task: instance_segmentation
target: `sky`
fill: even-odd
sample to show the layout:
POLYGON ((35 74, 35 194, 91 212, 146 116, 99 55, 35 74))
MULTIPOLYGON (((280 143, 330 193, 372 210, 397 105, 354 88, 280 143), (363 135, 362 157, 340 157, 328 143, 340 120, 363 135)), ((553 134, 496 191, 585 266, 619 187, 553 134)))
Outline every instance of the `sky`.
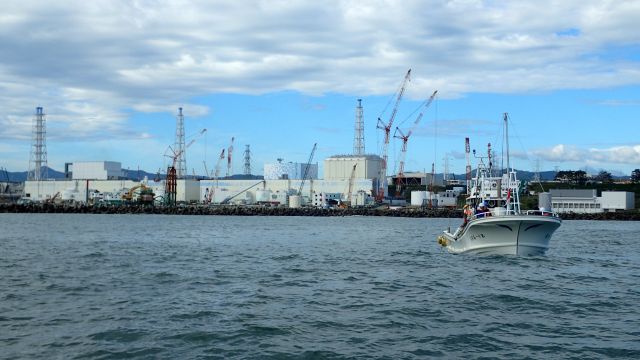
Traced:
MULTIPOLYGON (((636 28, 640 13, 640 1, 471 1, 232 1, 59 1, 7 0, 0 15, 0 166, 12 171, 28 170, 34 108, 41 105, 47 115, 48 166, 61 171, 66 161, 121 161, 122 167, 155 172, 168 166, 167 150, 174 143, 177 107, 184 107, 186 141, 196 140, 187 150, 187 172, 202 174, 215 168, 219 152, 234 138, 233 173, 242 173, 244 147, 250 144, 252 173, 262 174, 263 164, 283 160, 306 163, 314 143, 319 144, 314 159, 322 167, 324 157, 353 152, 355 106, 360 98, 364 108, 366 153, 381 154, 383 135, 376 127, 379 118, 388 123, 402 79, 409 68, 412 72, 392 128, 411 129, 420 111, 425 113, 409 140, 404 171, 443 171, 446 157, 450 172, 465 172, 464 138, 469 136, 472 148, 482 155, 490 142, 498 155, 504 154, 502 119, 505 112, 509 113, 511 165, 524 170, 605 170, 625 176, 640 165, 640 33, 636 28), (438 97, 426 110, 421 105, 437 89, 438 97)), ((402 142, 393 138, 389 145, 389 175, 397 168, 402 142)))

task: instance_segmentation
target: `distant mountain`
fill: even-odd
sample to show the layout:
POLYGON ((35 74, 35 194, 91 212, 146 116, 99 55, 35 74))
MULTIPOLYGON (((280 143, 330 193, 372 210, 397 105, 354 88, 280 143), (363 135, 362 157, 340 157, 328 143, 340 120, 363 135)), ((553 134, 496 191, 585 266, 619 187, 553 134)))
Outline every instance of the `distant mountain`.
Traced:
MULTIPOLYGON (((535 172, 526 171, 520 170, 516 170, 518 179, 525 181, 529 181, 533 180, 535 176, 535 172)), ((540 171, 540 180, 543 181, 553 180, 555 177, 555 171, 540 171)), ((466 175, 464 174, 453 174, 454 179, 465 179, 466 175)), ((472 174, 475 174, 476 169, 472 169, 472 174)))
MULTIPOLYGON (((7 176, 9 182, 23 182, 27 180, 28 175, 28 171, 18 172, 9 172, 3 169, 0 172, 0 181, 7 181, 7 176)), ((64 173, 55 170, 51 168, 47 167, 48 177, 50 179, 60 180, 65 178, 64 173)))

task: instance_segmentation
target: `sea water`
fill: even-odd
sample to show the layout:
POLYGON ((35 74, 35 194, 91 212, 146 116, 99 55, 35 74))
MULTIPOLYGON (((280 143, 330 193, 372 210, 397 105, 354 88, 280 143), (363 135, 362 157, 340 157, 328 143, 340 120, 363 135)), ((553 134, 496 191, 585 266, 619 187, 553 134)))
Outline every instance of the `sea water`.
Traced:
POLYGON ((236 217, 132 215, 0 214, 0 359, 243 358, 477 358, 640 358, 640 222, 566 221, 554 235, 546 256, 532 257, 451 255, 441 249, 435 239, 441 230, 459 225, 457 219, 416 219, 373 217, 236 217))

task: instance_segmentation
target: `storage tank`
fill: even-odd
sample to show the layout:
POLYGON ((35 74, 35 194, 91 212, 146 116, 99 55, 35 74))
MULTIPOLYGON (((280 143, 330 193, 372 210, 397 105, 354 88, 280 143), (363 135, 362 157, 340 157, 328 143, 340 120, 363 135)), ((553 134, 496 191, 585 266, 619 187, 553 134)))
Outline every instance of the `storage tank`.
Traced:
POLYGON ((68 188, 63 191, 60 195, 61 196, 61 200, 66 201, 78 201, 82 200, 78 189, 77 186, 74 188, 68 188))
POLYGON ((412 191, 411 194, 411 205, 414 206, 421 206, 425 205, 428 201, 428 196, 427 191, 412 191))
POLYGON ((256 191, 256 202, 260 203, 261 202, 270 202, 272 201, 271 198, 272 193, 271 190, 264 190, 260 189, 256 191))
POLYGON ((290 195, 289 198, 289 208, 300 208, 301 206, 301 196, 299 195, 290 195))
POLYGON ((540 210, 541 209, 543 208, 547 211, 553 211, 552 206, 551 198, 551 194, 548 192, 541 192, 543 193, 539 193, 539 197, 538 201, 540 210))

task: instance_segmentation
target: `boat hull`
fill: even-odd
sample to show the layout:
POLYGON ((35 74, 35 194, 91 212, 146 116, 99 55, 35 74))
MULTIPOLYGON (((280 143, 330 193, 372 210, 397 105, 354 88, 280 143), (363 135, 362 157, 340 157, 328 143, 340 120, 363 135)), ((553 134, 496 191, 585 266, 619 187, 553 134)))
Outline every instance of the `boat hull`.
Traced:
POLYGON ((514 215, 512 216, 501 216, 476 219, 468 223, 466 227, 455 234, 444 232, 438 241, 452 253, 465 253, 532 256, 544 254, 547 250, 552 235, 561 224, 561 220, 555 217, 547 216, 532 216, 514 215))

